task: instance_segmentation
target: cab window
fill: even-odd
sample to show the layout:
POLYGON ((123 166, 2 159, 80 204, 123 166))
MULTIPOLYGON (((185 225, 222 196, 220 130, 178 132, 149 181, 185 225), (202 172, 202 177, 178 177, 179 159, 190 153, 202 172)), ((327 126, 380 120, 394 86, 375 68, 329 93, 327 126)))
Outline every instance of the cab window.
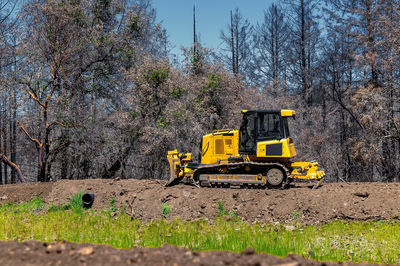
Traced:
POLYGON ((282 138, 281 122, 281 118, 280 114, 276 113, 259 113, 259 117, 258 122, 259 122, 258 129, 258 138, 263 139, 275 139, 282 138))

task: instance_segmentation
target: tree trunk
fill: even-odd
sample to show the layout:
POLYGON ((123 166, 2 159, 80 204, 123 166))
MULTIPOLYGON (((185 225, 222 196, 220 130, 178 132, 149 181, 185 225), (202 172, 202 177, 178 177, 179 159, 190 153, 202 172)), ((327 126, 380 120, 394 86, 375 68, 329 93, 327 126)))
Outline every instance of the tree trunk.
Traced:
MULTIPOLYGON (((11 119, 10 120, 10 143, 11 161, 15 163, 16 163, 17 156, 16 151, 16 142, 17 144, 16 137, 16 110, 17 106, 16 99, 16 90, 12 88, 12 92, 11 107, 12 112, 10 115, 11 119)), ((16 170, 13 166, 11 169, 11 183, 15 183, 16 181, 16 170)))
MULTIPOLYGON (((4 153, 6 153, 7 145, 7 134, 5 134, 7 129, 7 122, 6 109, 4 109, 3 112, 3 122, 2 126, 3 126, 2 130, 4 134, 3 137, 3 147, 4 153)), ((8 172, 7 165, 4 161, 4 170, 3 168, 4 174, 4 184, 8 184, 8 172)), ((4 101, 4 107, 7 104, 5 100, 4 101)))
MULTIPOLYGON (((0 152, 2 149, 2 140, 3 136, 2 125, 2 117, 1 113, 2 111, 0 108, 0 152)), ((2 167, 3 167, 1 160, 0 162, 0 185, 4 184, 3 183, 3 171, 2 167)), ((0 100, 1 102, 1 98, 0 100)))
POLYGON ((239 34, 238 21, 236 21, 235 28, 236 45, 235 50, 235 65, 236 73, 234 74, 238 75, 240 71, 239 68, 239 34))
MULTIPOLYGON (((371 20, 371 4, 370 0, 366 0, 365 5, 366 3, 366 14, 367 30, 368 34, 367 39, 368 37, 367 43, 368 47, 368 51, 371 55, 369 57, 374 58, 373 55, 375 52, 375 41, 373 33, 373 28, 371 20)), ((371 59, 370 63, 371 71, 371 82, 374 87, 378 87, 378 73, 376 69, 376 64, 374 59, 371 59)))
POLYGON ((301 18, 301 74, 302 90, 303 98, 307 103, 308 101, 307 96, 308 92, 307 89, 306 68, 306 46, 305 25, 305 11, 304 0, 300 0, 301 18))
POLYGON ((15 169, 18 174, 19 178, 22 183, 26 182, 21 170, 20 169, 18 165, 14 163, 9 160, 8 159, 4 154, 0 154, 0 160, 2 161, 9 166, 14 169, 15 169))
POLYGON ((236 74, 236 67, 235 62, 236 64, 235 55, 235 48, 234 35, 233 22, 232 9, 230 13, 231 25, 231 42, 232 58, 232 70, 233 74, 236 74))

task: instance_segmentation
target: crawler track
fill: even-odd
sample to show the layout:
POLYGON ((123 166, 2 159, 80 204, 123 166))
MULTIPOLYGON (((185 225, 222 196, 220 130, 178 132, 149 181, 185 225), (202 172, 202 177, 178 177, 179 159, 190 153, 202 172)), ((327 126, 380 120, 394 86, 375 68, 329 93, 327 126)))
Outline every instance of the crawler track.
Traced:
POLYGON ((287 186, 290 180, 289 179, 290 173, 288 169, 284 164, 278 163, 254 162, 240 162, 238 163, 217 164, 203 165, 201 166, 194 171, 194 180, 200 183, 201 186, 222 187, 238 186, 244 188, 256 188, 258 187, 263 188, 267 187, 274 188, 281 188, 287 186), (278 169, 283 172, 282 180, 277 183, 279 184, 272 184, 268 182, 267 174, 269 170, 274 169, 272 168, 278 169))

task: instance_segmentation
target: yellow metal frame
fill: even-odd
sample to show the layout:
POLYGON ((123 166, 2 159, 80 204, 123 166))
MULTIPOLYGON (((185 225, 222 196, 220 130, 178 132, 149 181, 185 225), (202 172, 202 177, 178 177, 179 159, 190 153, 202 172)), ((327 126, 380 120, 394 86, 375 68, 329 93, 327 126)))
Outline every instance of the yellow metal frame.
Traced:
POLYGON ((170 178, 168 182, 171 182, 176 179, 189 178, 193 177, 193 170, 186 167, 184 166, 189 162, 191 162, 192 158, 192 154, 190 153, 179 153, 176 148, 175 150, 169 151, 168 152, 167 158, 169 162, 170 168, 170 178))
POLYGON ((284 117, 294 117, 296 113, 294 110, 281 110, 281 116, 284 117))
POLYGON ((322 170, 318 170, 318 162, 295 162, 290 164, 293 169, 290 175, 291 178, 302 179, 314 180, 318 180, 322 179, 325 175, 325 172, 322 170))
POLYGON ((278 158, 291 158, 297 155, 294 147, 294 143, 289 139, 291 138, 285 138, 287 139, 262 141, 257 143, 257 157, 278 158), (267 156, 266 153, 267 150, 269 145, 277 144, 281 143, 282 145, 282 153, 281 155, 273 156, 267 156))
POLYGON ((237 155, 238 151, 238 147, 239 131, 235 130, 228 129, 226 130, 219 130, 207 135, 203 136, 201 156, 201 164, 212 164, 220 162, 221 163, 226 163, 228 158, 237 155))

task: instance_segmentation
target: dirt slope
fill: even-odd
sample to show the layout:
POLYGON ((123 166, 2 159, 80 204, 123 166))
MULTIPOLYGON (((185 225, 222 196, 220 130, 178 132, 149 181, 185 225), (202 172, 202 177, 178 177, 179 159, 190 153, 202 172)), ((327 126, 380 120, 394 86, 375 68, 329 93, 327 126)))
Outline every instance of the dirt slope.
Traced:
POLYGON ((172 187, 164 188, 164 181, 146 180, 103 180, 97 179, 76 181, 64 180, 53 183, 12 185, 0 186, 0 204, 8 201, 15 202, 27 200, 35 195, 40 196, 48 203, 59 204, 68 202, 71 195, 80 191, 95 193, 94 209, 106 209, 110 207, 110 197, 115 198, 117 207, 124 206, 131 215, 144 220, 157 219, 162 218, 161 209, 161 203, 164 202, 172 207, 169 219, 177 217, 188 220, 199 218, 212 218, 218 215, 218 200, 222 203, 226 210, 236 212, 240 218, 250 222, 288 222, 299 221, 305 224, 311 224, 331 221, 336 219, 353 220, 373 220, 398 218, 400 211, 400 184, 396 183, 328 183, 316 190, 312 190, 307 184, 295 184, 287 190, 235 189, 209 188, 198 188, 182 184, 172 187))
POLYGON ((23 265, 133 265, 239 265, 257 265, 261 266, 272 265, 284 265, 288 266, 307 265, 369 265, 367 264, 320 262, 305 259, 296 255, 291 254, 284 258, 281 258, 265 254, 256 254, 253 249, 248 249, 240 253, 235 253, 224 251, 217 251, 195 252, 189 250, 168 245, 158 248, 147 248, 117 249, 104 245, 97 245, 66 243, 51 244, 34 241, 21 242, 10 241, 8 242, 0 242, 0 265, 6 266, 23 265))

